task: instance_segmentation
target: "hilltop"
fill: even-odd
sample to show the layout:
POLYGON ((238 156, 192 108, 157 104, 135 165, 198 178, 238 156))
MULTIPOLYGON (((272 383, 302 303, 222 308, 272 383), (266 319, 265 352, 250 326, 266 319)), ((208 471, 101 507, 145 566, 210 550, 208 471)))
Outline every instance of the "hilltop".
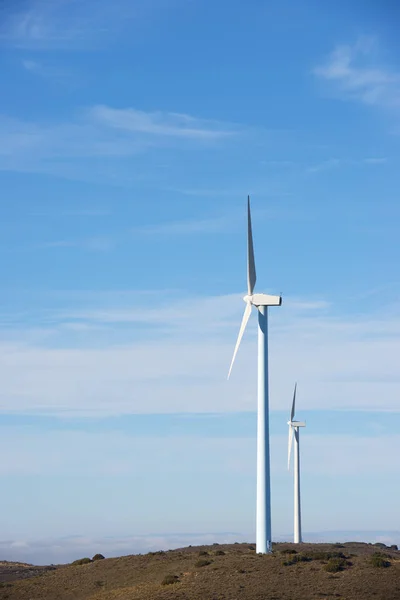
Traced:
POLYGON ((40 567, 19 563, 0 562, 0 600, 201 600, 331 600, 335 598, 346 600, 395 600, 400 598, 400 551, 380 545, 349 542, 342 544, 302 544, 298 546, 286 543, 275 544, 272 555, 257 555, 253 544, 234 544, 191 547, 168 551, 153 552, 143 555, 133 555, 94 561, 87 564, 40 567))

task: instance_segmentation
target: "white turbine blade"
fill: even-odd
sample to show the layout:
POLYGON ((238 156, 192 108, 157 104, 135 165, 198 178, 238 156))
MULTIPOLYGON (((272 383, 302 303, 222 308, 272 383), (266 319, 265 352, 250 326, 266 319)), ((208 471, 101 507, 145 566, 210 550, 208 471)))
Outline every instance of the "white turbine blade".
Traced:
POLYGON ((288 471, 290 468, 290 464, 291 452, 293 440, 294 433, 294 429, 290 423, 289 424, 289 429, 288 448, 288 471))
POLYGON ((252 296, 256 281, 256 274, 253 243, 252 229, 251 218, 250 201, 250 197, 248 195, 248 263, 247 267, 248 285, 248 296, 252 296))
POLYGON ((295 412, 295 404, 297 385, 297 381, 295 384, 293 397, 292 406, 291 410, 290 421, 293 421, 294 416, 295 412))
POLYGON ((252 306, 250 302, 247 302, 246 305, 239 332, 231 363, 228 375, 228 379, 229 379, 236 356, 241 340, 251 313, 252 306))

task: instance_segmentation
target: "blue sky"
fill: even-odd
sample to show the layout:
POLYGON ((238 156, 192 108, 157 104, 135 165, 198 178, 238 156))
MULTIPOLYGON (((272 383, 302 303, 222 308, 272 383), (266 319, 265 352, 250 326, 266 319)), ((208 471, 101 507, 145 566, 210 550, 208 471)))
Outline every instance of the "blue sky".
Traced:
POLYGON ((226 377, 240 321, 246 284, 246 196, 251 193, 258 291, 283 294, 283 307, 270 310, 271 427, 274 539, 292 536, 292 479, 286 468, 287 422, 294 382, 298 381, 298 417, 308 420, 302 436, 303 526, 310 539, 319 532, 371 532, 358 535, 400 542, 398 509, 400 444, 399 427, 400 284, 399 275, 400 60, 397 25, 400 10, 391 2, 248 1, 150 0, 17 0, 0 8, 0 63, 3 85, 0 101, 0 283, 0 448, 5 459, 0 467, 2 552, 6 557, 51 563, 102 550, 116 554, 201 541, 254 539, 255 483, 256 319, 251 320, 229 384, 226 377))

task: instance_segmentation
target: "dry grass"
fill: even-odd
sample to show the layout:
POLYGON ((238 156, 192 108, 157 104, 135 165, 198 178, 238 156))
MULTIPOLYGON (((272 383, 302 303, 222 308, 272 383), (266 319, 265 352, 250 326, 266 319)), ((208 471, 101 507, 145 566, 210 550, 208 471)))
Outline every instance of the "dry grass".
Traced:
POLYGON ((365 544, 342 544, 339 552, 338 546, 325 544, 304 544, 295 547, 290 544, 275 544, 272 555, 258 556, 249 544, 234 544, 203 547, 191 547, 167 552, 153 553, 101 560, 77 566, 70 565, 47 571, 43 568, 37 571, 30 565, 17 565, 14 582, 10 580, 10 563, 0 568, 0 600, 227 600, 330 600, 337 598, 344 600, 400 600, 400 552, 389 549, 381 551, 390 564, 389 568, 376 568, 370 563, 376 547, 365 544), (332 561, 340 561, 341 570, 330 572, 325 569, 332 561), (22 579, 24 570, 36 576, 22 579), (3 568, 8 570, 8 575, 3 578, 3 568), (199 566, 200 561, 210 563, 199 566))

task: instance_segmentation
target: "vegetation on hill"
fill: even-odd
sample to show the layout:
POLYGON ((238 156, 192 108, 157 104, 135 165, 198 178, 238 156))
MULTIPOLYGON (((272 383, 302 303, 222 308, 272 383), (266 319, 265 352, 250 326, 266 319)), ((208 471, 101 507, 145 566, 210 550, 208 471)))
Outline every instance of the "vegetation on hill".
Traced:
POLYGON ((253 545, 240 544, 194 547, 107 559, 101 555, 77 560, 70 565, 43 567, 20 565, 12 570, 11 563, 0 563, 0 600, 211 600, 305 600, 338 598, 344 600, 400 600, 400 552, 393 548, 375 546, 370 544, 275 544, 271 555, 257 555, 253 545))

